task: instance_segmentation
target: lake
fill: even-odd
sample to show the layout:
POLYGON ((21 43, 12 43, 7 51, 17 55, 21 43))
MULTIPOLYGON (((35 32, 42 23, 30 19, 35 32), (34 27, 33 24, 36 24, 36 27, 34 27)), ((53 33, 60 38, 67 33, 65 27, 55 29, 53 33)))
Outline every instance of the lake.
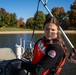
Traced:
MULTIPOLYGON (((27 44, 26 43, 26 47, 29 47, 29 42, 26 41, 30 41, 32 36, 32 34, 0 34, 0 48, 9 47, 13 49, 15 52, 15 47, 16 43, 19 44, 20 44, 20 38, 21 38, 25 39, 27 44)), ((67 34, 68 37, 72 43, 75 47, 76 49, 76 34, 67 34)), ((43 34, 35 34, 32 40, 34 44, 39 38, 43 37, 43 34)))
MULTIPOLYGON (((20 38, 26 39, 25 40, 25 48, 29 48, 29 41, 31 40, 32 34, 0 34, 0 48, 11 48, 15 53, 16 47, 15 48, 16 42, 19 46, 20 42, 20 38)), ((67 61, 66 60, 66 64, 65 64, 61 73, 61 75, 76 75, 76 65, 67 61), (69 63, 69 64, 68 65, 68 63, 69 63)), ((75 47, 76 49, 76 34, 67 34, 68 37, 72 43, 75 47)), ((33 44, 34 43, 40 38, 43 37, 43 34, 35 34, 32 40, 33 44)))

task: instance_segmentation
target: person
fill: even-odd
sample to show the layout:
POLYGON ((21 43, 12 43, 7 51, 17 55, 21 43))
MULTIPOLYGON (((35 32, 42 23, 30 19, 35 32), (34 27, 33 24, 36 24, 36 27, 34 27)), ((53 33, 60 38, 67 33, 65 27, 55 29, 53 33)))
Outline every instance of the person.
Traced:
POLYGON ((67 53, 63 40, 62 40, 59 28, 59 24, 56 18, 54 17, 52 17, 48 14, 46 17, 46 19, 44 23, 44 36, 38 40, 35 44, 34 48, 32 61, 24 62, 21 64, 21 67, 25 69, 29 72, 30 72, 34 75, 59 75, 62 69, 63 64, 64 65, 66 58, 66 53, 67 53))

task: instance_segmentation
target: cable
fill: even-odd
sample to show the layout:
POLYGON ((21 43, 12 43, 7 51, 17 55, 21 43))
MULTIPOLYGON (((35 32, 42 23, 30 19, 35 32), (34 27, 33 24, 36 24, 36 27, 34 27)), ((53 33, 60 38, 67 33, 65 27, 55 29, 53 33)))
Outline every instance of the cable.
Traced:
MULTIPOLYGON (((31 42, 34 36, 35 26, 35 24, 36 20, 37 16, 36 16, 34 24, 33 33, 31 38, 31 42)), ((36 12, 38 16, 38 12, 40 0, 38 1, 37 10, 36 12)))

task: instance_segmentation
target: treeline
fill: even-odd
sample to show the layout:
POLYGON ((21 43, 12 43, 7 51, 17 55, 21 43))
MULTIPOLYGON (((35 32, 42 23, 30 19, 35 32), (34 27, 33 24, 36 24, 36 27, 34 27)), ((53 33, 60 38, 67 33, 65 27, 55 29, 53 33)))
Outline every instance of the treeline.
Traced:
MULTIPOLYGON (((39 11, 34 14, 34 17, 27 19, 26 23, 22 20, 24 20, 24 18, 20 18, 18 21, 17 18, 16 13, 11 13, 5 12, 7 11, 3 8, 0 8, 0 27, 21 27, 26 28, 30 29, 28 28, 33 29, 35 26, 35 29, 43 29, 43 25, 44 25, 45 18, 47 14, 44 14, 44 12, 39 10, 39 11)), ((74 2, 73 5, 70 6, 70 11, 65 12, 65 11, 63 7, 54 7, 51 11, 51 12, 59 21, 61 26, 64 30, 71 29, 75 29, 76 31, 76 2, 74 2)))
MULTIPOLYGON (((68 30, 68 29, 72 30, 76 30, 76 6, 74 11, 72 8, 70 11, 65 12, 64 8, 62 7, 54 7, 51 12, 59 21, 60 25, 64 30, 68 30)), ((41 11, 38 11, 38 13, 36 12, 33 18, 31 18, 27 19, 26 23, 26 27, 29 28, 33 28, 34 25, 35 27, 35 29, 42 29, 44 24, 45 18, 47 14, 45 14, 41 11)))
POLYGON ((16 13, 12 13, 6 12, 7 11, 3 8, 0 8, 0 27, 24 27, 25 25, 26 24, 22 21, 25 19, 21 18, 18 20, 17 19, 16 13))

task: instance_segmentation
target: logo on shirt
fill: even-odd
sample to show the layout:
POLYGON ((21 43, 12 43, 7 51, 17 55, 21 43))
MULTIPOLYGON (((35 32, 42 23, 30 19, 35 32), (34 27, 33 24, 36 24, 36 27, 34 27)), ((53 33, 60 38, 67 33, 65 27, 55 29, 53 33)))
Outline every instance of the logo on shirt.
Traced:
POLYGON ((48 52, 48 56, 52 57, 53 59, 56 55, 56 51, 54 50, 52 50, 48 52))

